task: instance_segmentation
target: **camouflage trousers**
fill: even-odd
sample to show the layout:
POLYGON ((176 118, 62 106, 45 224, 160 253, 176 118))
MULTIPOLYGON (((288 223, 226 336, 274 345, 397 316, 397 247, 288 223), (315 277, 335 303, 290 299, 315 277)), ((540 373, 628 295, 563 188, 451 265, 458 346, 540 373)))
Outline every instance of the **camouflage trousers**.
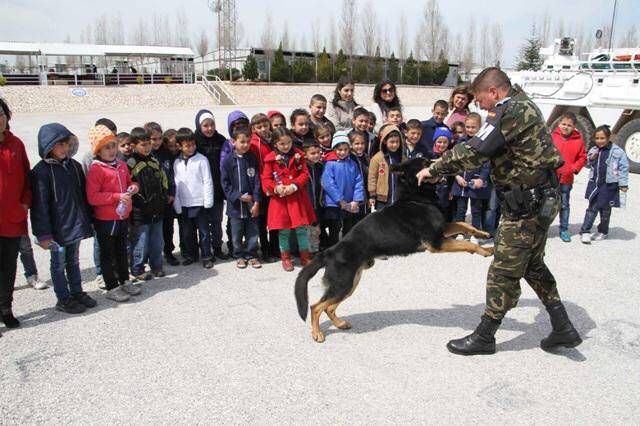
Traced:
MULTIPOLYGON (((494 258, 487 274, 485 315, 500 321, 505 315, 507 311, 516 306, 521 293, 520 280, 524 278, 545 306, 560 301, 555 279, 544 262, 545 249, 550 221, 544 224, 536 217, 528 219, 515 220, 503 216, 495 237, 495 249, 494 258)), ((554 215, 558 214, 559 202, 554 215)))

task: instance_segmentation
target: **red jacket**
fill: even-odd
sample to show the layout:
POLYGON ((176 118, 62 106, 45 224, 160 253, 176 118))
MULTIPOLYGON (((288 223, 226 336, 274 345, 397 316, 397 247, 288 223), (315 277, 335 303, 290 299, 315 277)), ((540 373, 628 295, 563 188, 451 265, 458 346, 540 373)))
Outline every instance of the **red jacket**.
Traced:
POLYGON ((127 191, 132 182, 127 165, 122 161, 118 159, 115 167, 101 161, 94 160, 91 164, 88 170, 86 180, 86 190, 88 203, 93 207, 94 217, 99 220, 107 221, 118 220, 124 220, 128 218, 132 209, 131 202, 127 208, 125 214, 121 217, 116 213, 116 209, 119 203, 121 194, 127 191))
POLYGON ((0 237, 19 237, 28 234, 27 219, 27 211, 22 205, 30 207, 32 196, 28 175, 30 170, 30 164, 22 141, 8 130, 4 130, 4 139, 0 144, 0 237))
POLYGON ((309 177, 304 152, 292 147, 292 154, 287 165, 279 159, 280 155, 272 151, 265 159, 264 166, 261 177, 262 187, 266 194, 273 194, 270 199, 267 216, 267 226, 269 230, 290 229, 309 225, 316 222, 316 217, 306 187, 309 177), (294 193, 285 197, 275 196, 276 179, 283 185, 295 184, 298 188, 294 193))
POLYGON ((583 168, 586 163, 586 154, 584 142, 579 132, 575 129, 569 137, 565 138, 561 133, 558 127, 551 134, 554 144, 559 151, 565 163, 556 170, 561 184, 573 184, 575 175, 583 168))
POLYGON ((257 160, 259 169, 261 173, 264 166, 264 162, 266 158, 273 150, 269 143, 261 138, 258 134, 252 132, 250 140, 250 152, 252 152, 257 160))

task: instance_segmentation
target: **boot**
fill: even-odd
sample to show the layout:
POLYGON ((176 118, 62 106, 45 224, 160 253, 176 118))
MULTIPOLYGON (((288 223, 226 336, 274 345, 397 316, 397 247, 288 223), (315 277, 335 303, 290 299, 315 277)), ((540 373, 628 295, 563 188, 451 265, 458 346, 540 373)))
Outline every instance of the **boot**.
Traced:
POLYGON ((312 262, 312 256, 310 252, 308 251, 300 251, 300 260, 301 264, 303 267, 312 262))
POLYGON ((10 307, 5 309, 2 309, 1 315, 1 319, 7 328, 16 328, 20 326, 20 322, 15 318, 10 307))
POLYGON ((446 348, 451 352, 456 354, 463 355, 494 354, 496 350, 495 345, 495 340, 494 336, 501 322, 490 318, 487 316, 483 315, 479 324, 473 333, 463 338, 449 341, 446 348))
POLYGON ((565 308, 561 302, 558 302, 551 305, 545 306, 548 312, 550 317, 552 328, 552 332, 545 338, 541 340, 540 344, 541 348, 545 350, 550 349, 556 346, 563 346, 569 348, 577 346, 583 341, 571 322, 565 308))
POLYGON ((284 270, 289 272, 294 270, 294 265, 289 251, 281 251, 280 258, 281 256, 282 266, 284 270))

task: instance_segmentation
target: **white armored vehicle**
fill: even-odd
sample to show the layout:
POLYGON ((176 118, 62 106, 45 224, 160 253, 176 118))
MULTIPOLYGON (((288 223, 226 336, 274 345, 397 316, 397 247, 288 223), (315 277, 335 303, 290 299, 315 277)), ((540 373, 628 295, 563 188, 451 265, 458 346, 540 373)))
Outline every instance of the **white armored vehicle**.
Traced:
POLYGON ((587 54, 583 61, 574 54, 575 39, 566 37, 555 40, 554 45, 540 50, 541 55, 546 59, 540 71, 524 71, 509 73, 512 81, 519 84, 532 97, 543 113, 550 128, 554 129, 561 114, 567 111, 575 113, 578 119, 577 126, 588 146, 592 143, 591 138, 594 127, 604 124, 610 125, 616 143, 624 149, 629 159, 631 172, 640 173, 640 48, 599 49, 587 54))

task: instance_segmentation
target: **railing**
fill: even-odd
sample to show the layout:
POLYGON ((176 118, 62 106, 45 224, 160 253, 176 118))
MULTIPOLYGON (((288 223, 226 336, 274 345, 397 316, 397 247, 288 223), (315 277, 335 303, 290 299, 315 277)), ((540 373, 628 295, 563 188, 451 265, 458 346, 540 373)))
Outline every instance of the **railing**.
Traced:
POLYGON ((214 97, 218 104, 222 104, 221 95, 219 91, 217 90, 216 85, 215 85, 208 80, 202 75, 196 75, 196 82, 200 82, 210 95, 214 97))
POLYGON ((6 85, 52 85, 75 86, 100 85, 148 84, 184 84, 193 82, 193 75, 189 73, 167 74, 127 73, 75 73, 71 74, 67 73, 62 73, 44 72, 39 74, 35 73, 31 74, 2 74, 6 79, 6 85))
POLYGON ((231 93, 227 88, 226 85, 223 80, 222 80, 216 75, 206 75, 206 80, 212 79, 214 81, 216 86, 220 89, 229 100, 232 104, 237 104, 237 103, 234 97, 231 93))

